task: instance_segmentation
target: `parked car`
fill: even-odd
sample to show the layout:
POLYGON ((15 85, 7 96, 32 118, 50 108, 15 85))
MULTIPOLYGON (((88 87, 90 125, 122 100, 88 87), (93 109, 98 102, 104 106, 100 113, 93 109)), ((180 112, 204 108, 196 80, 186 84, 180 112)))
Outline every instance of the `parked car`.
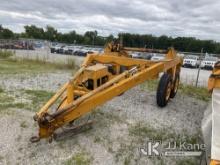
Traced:
POLYGON ((87 48, 86 47, 85 52, 90 54, 94 53, 94 52, 93 48, 87 48))
POLYGON ((134 52, 130 55, 132 55, 132 58, 140 58, 141 54, 138 52, 134 52))
POLYGON ((59 54, 66 54, 68 50, 68 46, 63 46, 58 50, 59 54))
POLYGON ((200 63, 199 58, 199 56, 189 55, 188 55, 184 58, 183 63, 183 67, 196 68, 198 68, 200 63))
POLYGON ((50 49, 51 54, 52 53, 56 53, 55 48, 55 46, 51 46, 50 49))
POLYGON ((72 54, 77 55, 78 55, 78 53, 81 49, 79 47, 75 47, 74 49, 74 53, 72 54))
POLYGON ((63 47, 62 45, 56 45, 54 47, 53 45, 50 49, 52 54, 53 53, 60 53, 60 52, 63 47))
POLYGON ((206 57, 201 63, 201 68, 204 69, 208 69, 212 70, 214 67, 214 65, 220 60, 216 57, 206 57))
POLYGON ((68 46, 68 48, 66 52, 65 53, 69 55, 73 55, 74 51, 74 47, 72 46, 68 46))
POLYGON ((152 55, 153 54, 145 53, 138 52, 135 52, 131 53, 132 58, 144 59, 149 60, 151 59, 152 55))
POLYGON ((148 53, 140 53, 140 57, 138 58, 142 59, 151 60, 151 59, 153 55, 154 54, 148 53))
POLYGON ((164 60, 165 59, 165 55, 163 54, 154 54, 151 58, 151 60, 155 61, 164 60))
POLYGON ((86 56, 86 55, 88 51, 84 48, 81 47, 81 48, 76 49, 75 53, 74 51, 74 55, 81 56, 86 56))

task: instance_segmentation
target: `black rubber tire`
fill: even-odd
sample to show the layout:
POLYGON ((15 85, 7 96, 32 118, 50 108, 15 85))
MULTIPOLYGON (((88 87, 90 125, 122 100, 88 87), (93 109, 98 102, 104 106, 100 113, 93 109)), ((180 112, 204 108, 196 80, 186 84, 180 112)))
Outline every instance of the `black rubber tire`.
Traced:
POLYGON ((173 85, 173 89, 171 91, 170 98, 174 98, 178 90, 179 84, 178 82, 177 90, 175 90, 176 81, 179 81, 180 83, 180 77, 178 72, 175 76, 175 79, 173 83, 175 83, 173 85))
POLYGON ((170 75, 171 74, 165 73, 164 73, 160 79, 159 84, 157 90, 156 98, 157 102, 157 105, 160 107, 165 107, 167 104, 169 100, 169 97, 167 100, 166 97, 168 85, 170 83, 172 83, 172 79, 170 75))

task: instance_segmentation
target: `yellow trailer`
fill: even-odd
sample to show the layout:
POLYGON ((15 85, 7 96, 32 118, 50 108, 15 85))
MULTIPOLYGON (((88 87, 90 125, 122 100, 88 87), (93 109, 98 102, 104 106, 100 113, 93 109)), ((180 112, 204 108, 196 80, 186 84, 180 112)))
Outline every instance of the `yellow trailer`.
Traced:
POLYGON ((158 78, 159 73, 163 73, 158 86, 156 98, 158 106, 165 107, 169 99, 174 97, 178 89, 180 72, 182 63, 182 58, 177 56, 176 51, 172 48, 165 50, 158 50, 134 48, 124 48, 119 44, 112 42, 106 46, 103 54, 88 54, 81 67, 71 80, 65 84, 56 93, 40 110, 34 117, 34 120, 39 124, 39 135, 31 138, 32 143, 38 141, 42 138, 50 138, 51 140, 57 129, 74 121, 86 114, 90 112, 96 107, 115 97, 120 95, 131 88, 140 84, 147 80, 158 78), (157 53, 162 53, 166 54, 164 60, 158 61, 154 61, 131 58, 127 51, 135 51, 157 53), (57 104, 56 108, 53 107, 57 104))

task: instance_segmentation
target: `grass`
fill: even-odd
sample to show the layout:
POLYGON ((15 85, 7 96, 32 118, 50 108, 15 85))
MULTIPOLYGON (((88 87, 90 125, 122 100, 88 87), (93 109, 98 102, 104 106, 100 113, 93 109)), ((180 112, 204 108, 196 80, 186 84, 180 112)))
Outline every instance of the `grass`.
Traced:
POLYGON ((1 92, 0 95, 0 107, 2 107, 6 106, 7 108, 6 104, 7 106, 7 102, 9 104, 14 102, 14 98, 11 97, 6 94, 7 93, 1 92))
POLYGON ((16 59, 16 61, 24 63, 31 63, 37 65, 45 65, 53 69, 75 69, 76 67, 75 60, 70 58, 66 60, 68 61, 65 63, 53 63, 49 62, 44 59, 41 59, 37 58, 35 59, 16 59))
POLYGON ((156 79, 152 80, 149 80, 142 84, 140 86, 142 90, 146 90, 146 89, 150 91, 156 91, 157 89, 158 84, 158 80, 156 79))
POLYGON ((0 108, 1 110, 11 108, 19 108, 21 109, 25 107, 25 104, 24 104, 20 102, 16 102, 15 98, 11 96, 8 95, 5 91, 0 88, 0 108))
MULTIPOLYGON (((121 119, 121 117, 111 112, 112 113, 108 112, 105 112, 101 109, 100 108, 96 108, 96 109, 92 111, 92 115, 96 116, 96 117, 101 119, 105 118, 105 121, 111 121, 113 123, 119 123, 126 122, 125 120, 121 119)), ((104 123, 103 119, 102 121, 102 126, 107 126, 105 125, 109 123, 104 123)))
MULTIPOLYGON (((75 60, 70 58, 69 59, 68 57, 67 62, 65 65, 61 65, 60 64, 61 70, 63 66, 63 69, 76 69, 77 67, 75 63, 75 60)), ((59 69, 59 66, 58 67, 59 69)))
POLYGON ((42 105, 43 104, 49 100, 54 94, 53 92, 50 92, 42 90, 24 90, 24 92, 27 96, 28 97, 27 99, 31 100, 31 103, 27 102, 18 102, 14 97, 10 96, 5 92, 0 92, 0 111, 3 112, 7 112, 4 110, 10 109, 8 108, 26 109, 34 110, 35 111, 39 109, 42 105))
POLYGON ((151 126, 148 124, 139 124, 139 123, 137 124, 129 127, 129 135, 136 137, 141 139, 148 138, 152 140, 161 140, 165 142, 168 141, 174 141, 178 144, 181 142, 185 142, 189 144, 196 144, 200 142, 201 140, 201 134, 202 133, 198 132, 193 135, 188 135, 187 132, 183 131, 182 134, 178 134, 172 131, 173 130, 163 129, 156 129, 151 126))
POLYGON ((4 50, 6 51, 0 50, 0 59, 6 59, 14 55, 13 54, 11 51, 8 51, 4 50))
POLYGON ((182 160, 177 160, 176 165, 194 165, 200 163, 195 159, 180 159, 182 160))
POLYGON ((197 99, 204 101, 210 101, 211 97, 211 95, 208 91, 207 88, 201 87, 197 87, 190 85, 186 85, 180 84, 179 89, 179 93, 189 96, 190 96, 197 99))
POLYGON ((28 96, 29 94, 29 98, 32 102, 32 103, 31 107, 34 109, 32 110, 38 110, 42 104, 47 102, 54 94, 53 92, 50 92, 42 90, 25 90, 25 92, 28 96))
MULTIPOLYGON (((203 87, 196 87, 192 85, 188 85, 180 84, 179 86, 178 93, 181 95, 189 96, 190 97, 207 102, 210 101, 211 97, 211 95, 208 91, 207 88, 203 87)), ((158 82, 160 81, 156 80, 150 80, 145 83, 141 84, 141 86, 140 86, 142 90, 156 91, 157 90, 158 82)))
POLYGON ((38 58, 34 59, 19 59, 21 60, 17 59, 18 63, 19 61, 23 63, 30 63, 36 65, 42 65, 40 66, 45 65, 49 67, 49 68, 56 69, 75 69, 76 67, 75 60, 70 58, 66 60, 68 61, 65 63, 55 63, 49 62, 44 59, 42 60, 38 58))
MULTIPOLYGON (((119 162, 120 159, 124 165, 134 164, 134 163, 140 159, 137 155, 134 155, 135 152, 138 146, 143 146, 143 144, 146 144, 146 141, 151 140, 162 140, 165 148, 167 144, 168 146, 168 142, 176 142, 177 145, 180 145, 180 142, 186 142, 186 144, 200 144, 201 142, 200 135, 201 137, 201 132, 196 133, 192 135, 188 135, 186 131, 183 130, 181 134, 178 134, 171 130, 167 129, 156 129, 152 127, 148 124, 139 124, 139 123, 133 126, 130 125, 128 130, 131 137, 130 141, 125 142, 125 140, 121 143, 119 148, 115 153, 115 162, 119 162)), ((197 158, 193 159, 187 159, 175 160, 176 164, 179 165, 183 165, 188 164, 190 165, 196 162, 197 162, 197 158)), ((166 164, 163 160, 158 162, 157 156, 152 159, 154 160, 154 164, 166 164)))
POLYGON ((10 111, 11 108, 22 109, 26 108, 27 105, 26 104, 21 102, 17 102, 14 97, 10 96, 6 93, 2 93, 4 92, 0 93, 0 113, 6 115, 13 115, 15 114, 14 111, 10 111))
POLYGON ((73 70, 76 68, 75 61, 72 59, 68 60, 67 64, 61 63, 51 63, 49 62, 36 59, 32 60, 33 59, 8 59, 0 61, 0 74, 16 74, 23 73, 21 74, 30 73, 38 73, 51 72, 57 70, 73 70))
POLYGON ((3 93, 4 91, 0 86, 0 93, 3 93))
POLYGON ((131 163, 131 157, 126 157, 124 161, 124 165, 130 165, 131 163))
POLYGON ((118 162, 119 162, 120 159, 123 159, 123 163, 124 165, 128 165, 131 164, 131 160, 134 160, 134 153, 135 151, 133 150, 137 149, 137 145, 136 145, 133 143, 132 142, 128 144, 122 142, 121 144, 120 142, 120 146, 119 148, 116 152, 114 156, 115 156, 115 161, 118 162))
POLYGON ((64 165, 87 165, 91 164, 92 160, 92 158, 89 154, 84 152, 82 152, 75 154, 75 155, 66 161, 65 160, 64 165))
POLYGON ((26 107, 26 104, 24 103, 16 103, 11 105, 13 106, 11 107, 22 109, 26 107))
POLYGON ((2 90, 0 93, 0 111, 2 112, 10 108, 15 108, 22 109, 26 107, 26 104, 20 102, 16 102, 14 98, 10 96, 2 90))

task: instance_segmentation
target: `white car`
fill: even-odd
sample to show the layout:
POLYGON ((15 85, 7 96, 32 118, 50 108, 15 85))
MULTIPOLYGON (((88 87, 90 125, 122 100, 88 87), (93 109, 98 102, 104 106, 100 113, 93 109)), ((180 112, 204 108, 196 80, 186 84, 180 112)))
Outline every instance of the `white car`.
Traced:
POLYGON ((163 60, 165 59, 165 55, 163 54, 154 54, 151 58, 152 61, 156 61, 163 60))
POLYGON ((132 58, 140 58, 140 53, 138 52, 134 52, 130 55, 132 55, 132 58))
POLYGON ((61 45, 56 45, 54 48, 54 53, 60 53, 60 50, 65 46, 61 45))
POLYGON ((65 46, 61 49, 63 49, 63 52, 61 53, 67 54, 69 49, 69 46, 65 46))
POLYGON ((206 69, 213 69, 215 64, 217 64, 215 63, 219 61, 220 60, 216 57, 207 57, 202 61, 201 66, 201 68, 206 69))
POLYGON ((185 57, 183 61, 183 67, 185 67, 198 68, 200 63, 199 58, 199 56, 189 55, 185 57))

